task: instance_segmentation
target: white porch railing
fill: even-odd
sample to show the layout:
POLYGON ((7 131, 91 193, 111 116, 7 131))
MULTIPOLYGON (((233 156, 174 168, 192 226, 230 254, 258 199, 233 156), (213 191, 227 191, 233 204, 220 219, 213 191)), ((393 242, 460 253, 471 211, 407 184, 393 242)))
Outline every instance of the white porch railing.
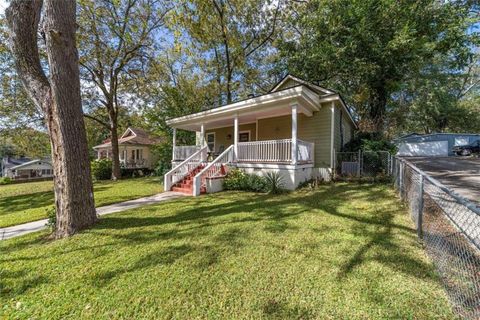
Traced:
POLYGON ((208 178, 215 177, 221 175, 222 171, 222 167, 226 164, 231 163, 233 160, 234 155, 233 150, 235 146, 231 145, 214 160, 211 162, 201 171, 194 177, 193 186, 193 196, 197 196, 200 195, 202 187, 206 187, 206 179, 208 178))
POLYGON ((197 167, 203 162, 206 161, 206 158, 208 147, 203 147, 205 148, 200 149, 188 157, 181 163, 165 174, 164 179, 164 190, 169 191, 173 185, 181 180, 191 171, 197 167))
MULTIPOLYGON (((273 163, 292 163, 292 139, 282 139, 280 140, 269 140, 261 141, 243 142, 238 144, 238 149, 237 162, 250 162, 273 163)), ((297 139, 297 163, 313 162, 314 156, 314 143, 303 141, 297 139)))
POLYGON ((314 143, 301 140, 297 140, 297 163, 313 162, 314 158, 314 143))
POLYGON ((274 163, 287 162, 291 162, 291 139, 282 139, 280 140, 269 140, 261 141, 243 142, 238 144, 238 149, 237 162, 269 162, 274 163))
POLYGON ((184 160, 186 159, 195 153, 200 150, 201 147, 199 146, 175 146, 174 149, 174 161, 177 160, 184 160))

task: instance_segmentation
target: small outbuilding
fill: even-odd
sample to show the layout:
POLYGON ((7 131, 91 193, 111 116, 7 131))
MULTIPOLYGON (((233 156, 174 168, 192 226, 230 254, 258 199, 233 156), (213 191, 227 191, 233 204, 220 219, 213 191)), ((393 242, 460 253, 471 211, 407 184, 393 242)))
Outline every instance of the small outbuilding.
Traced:
POLYGON ((466 145, 480 139, 480 134, 460 133, 442 133, 424 134, 410 133, 412 134, 405 135, 393 140, 393 142, 397 145, 398 149, 397 155, 402 156, 451 156, 455 155, 452 149, 456 146, 466 145))

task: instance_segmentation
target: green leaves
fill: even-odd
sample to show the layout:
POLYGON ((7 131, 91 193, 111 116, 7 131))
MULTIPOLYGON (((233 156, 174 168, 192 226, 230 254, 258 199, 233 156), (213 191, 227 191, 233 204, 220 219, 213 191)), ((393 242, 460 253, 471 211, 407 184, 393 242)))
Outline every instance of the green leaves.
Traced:
POLYGON ((463 55, 470 51, 474 38, 466 32, 470 23, 468 5, 456 1, 443 3, 431 0, 425 0, 410 2, 364 0, 360 1, 340 0, 318 0, 294 7, 299 17, 294 16, 290 22, 294 30, 299 30, 283 40, 280 46, 282 57, 286 60, 290 71, 311 80, 323 80, 325 85, 336 89, 348 98, 349 102, 356 106, 361 119, 361 127, 365 130, 382 131, 389 119, 387 104, 396 98, 392 95, 404 84, 419 75, 425 67, 436 62, 432 59, 438 55, 455 56, 455 69, 459 70, 465 66, 463 55))

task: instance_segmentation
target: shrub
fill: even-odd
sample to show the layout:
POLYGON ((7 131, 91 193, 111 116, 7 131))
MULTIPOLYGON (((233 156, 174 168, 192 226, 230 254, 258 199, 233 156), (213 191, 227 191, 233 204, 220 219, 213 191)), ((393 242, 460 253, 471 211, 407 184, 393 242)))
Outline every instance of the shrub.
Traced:
POLYGON ((166 162, 166 161, 159 160, 153 172, 155 176, 164 176, 172 167, 172 165, 170 161, 166 162))
POLYGON ((282 177, 279 172, 269 172, 266 174, 267 190, 270 193, 277 194, 281 193, 285 191, 284 186, 284 182, 282 177))
POLYGON ((355 152, 359 150, 368 151, 388 151, 392 153, 396 153, 396 146, 389 140, 380 133, 360 132, 352 140, 347 143, 341 151, 348 152, 355 152))
POLYGON ((237 190, 259 192, 267 192, 267 180, 264 178, 257 175, 253 175, 247 174, 243 171, 238 169, 233 169, 228 172, 225 178, 223 183, 224 189, 229 190, 237 190))
POLYGON ((13 182, 11 178, 9 177, 1 177, 0 180, 0 185, 5 185, 9 184, 13 182))
POLYGON ((321 185, 325 182, 323 178, 319 178, 317 177, 318 178, 302 181, 304 182, 299 183, 297 189, 314 189, 320 186, 321 185))
POLYGON ((112 174, 112 161, 108 159, 100 159, 91 162, 91 168, 93 177, 98 180, 107 180, 111 178, 112 174))

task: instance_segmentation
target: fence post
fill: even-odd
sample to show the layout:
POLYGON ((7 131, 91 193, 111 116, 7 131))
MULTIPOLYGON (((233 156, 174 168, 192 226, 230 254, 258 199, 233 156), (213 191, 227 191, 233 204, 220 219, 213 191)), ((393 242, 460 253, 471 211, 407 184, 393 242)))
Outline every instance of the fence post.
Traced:
POLYGON ((357 174, 359 178, 361 175, 361 150, 358 150, 358 159, 357 174))
POLYGON ((400 199, 403 200, 403 173, 404 169, 403 162, 401 161, 399 161, 399 183, 400 199))
POLYGON ((417 214, 418 215, 417 222, 417 234, 420 239, 423 239, 423 220, 424 194, 424 176, 420 173, 419 188, 418 211, 417 214))

